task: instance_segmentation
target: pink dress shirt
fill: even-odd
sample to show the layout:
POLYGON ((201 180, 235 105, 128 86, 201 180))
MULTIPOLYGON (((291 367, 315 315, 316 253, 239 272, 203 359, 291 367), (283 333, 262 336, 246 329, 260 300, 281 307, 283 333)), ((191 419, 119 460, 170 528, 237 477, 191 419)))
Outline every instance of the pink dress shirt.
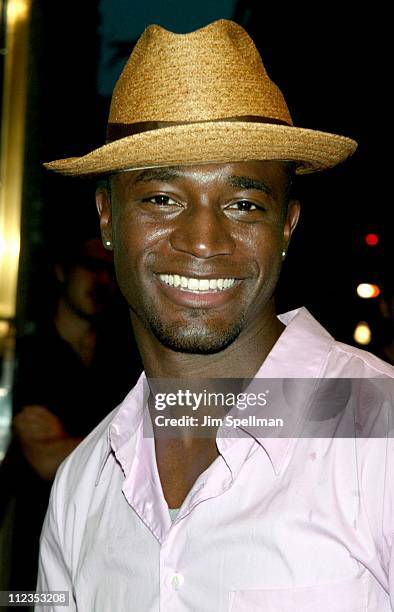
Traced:
MULTIPOLYGON (((377 438, 256 438, 251 435, 239 438, 216 438, 220 455, 197 479, 172 523, 164 497, 156 464, 153 439, 142 436, 142 422, 146 412, 147 385, 144 374, 122 404, 107 417, 65 461, 57 473, 41 538, 40 564, 37 590, 69 590, 70 607, 43 608, 61 612, 66 609, 84 612, 354 612, 388 612, 394 609, 394 439, 388 436, 377 438)), ((259 378, 393 378, 393 368, 365 351, 336 342, 303 307, 279 317, 287 326, 255 377, 259 378)), ((392 421, 386 423, 387 432, 394 429, 392 421)), ((393 418, 390 409, 381 418, 393 418)))

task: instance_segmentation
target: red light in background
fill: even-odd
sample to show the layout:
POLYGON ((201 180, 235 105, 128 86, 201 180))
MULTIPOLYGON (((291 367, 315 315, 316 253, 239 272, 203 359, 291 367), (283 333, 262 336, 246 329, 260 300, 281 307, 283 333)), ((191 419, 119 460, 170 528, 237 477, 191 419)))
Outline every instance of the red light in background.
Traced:
POLYGON ((373 233, 368 233, 365 237, 365 243, 369 246, 376 246, 379 242, 379 237, 377 234, 373 233))

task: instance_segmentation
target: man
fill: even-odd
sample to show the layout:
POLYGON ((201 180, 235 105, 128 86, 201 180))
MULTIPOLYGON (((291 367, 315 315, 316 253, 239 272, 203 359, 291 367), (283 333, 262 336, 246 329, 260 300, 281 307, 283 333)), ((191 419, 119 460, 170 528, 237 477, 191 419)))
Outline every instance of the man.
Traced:
POLYGON ((391 379, 392 368, 372 355, 338 343, 303 308, 277 317, 274 301, 275 286, 299 213, 299 204, 288 197, 292 174, 324 169, 342 161, 355 151, 355 142, 344 137, 293 127, 283 96, 268 77, 252 41, 239 25, 223 19, 188 35, 176 35, 157 26, 150 26, 140 39, 115 88, 108 127, 108 144, 83 157, 52 162, 47 167, 71 175, 110 174, 108 189, 99 189, 97 199, 104 245, 113 249, 118 282, 128 303, 145 373, 120 407, 102 422, 63 465, 56 479, 41 542, 41 567, 38 589, 69 590, 71 610, 190 611, 323 611, 390 610, 390 562, 393 532, 393 445, 387 437, 388 392, 383 383, 359 386, 349 379, 391 379), (227 386, 239 402, 243 390, 258 389, 248 397, 264 406, 270 389, 276 389, 271 409, 275 416, 285 414, 285 436, 279 432, 279 418, 273 434, 264 435, 252 425, 232 426, 232 420, 214 428, 216 436, 194 434, 193 425, 162 435, 157 397, 171 404, 170 414, 179 416, 188 397, 200 400, 227 386), (368 413, 358 414, 357 398, 367 393, 377 417, 371 425, 368 413), (362 433, 384 422, 386 439, 353 435, 355 424, 362 433), (357 422, 346 420, 355 398, 357 422), (299 435, 306 428, 319 436, 299 435), (329 383, 334 378, 344 379, 340 385, 329 383))

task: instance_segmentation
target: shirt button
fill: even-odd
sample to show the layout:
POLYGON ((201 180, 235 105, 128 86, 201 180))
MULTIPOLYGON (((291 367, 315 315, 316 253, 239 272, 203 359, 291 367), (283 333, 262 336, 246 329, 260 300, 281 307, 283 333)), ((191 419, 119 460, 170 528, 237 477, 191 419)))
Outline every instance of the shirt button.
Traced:
POLYGON ((173 590, 177 591, 181 587, 184 582, 184 578, 183 575, 177 572, 178 573, 173 574, 172 578, 171 579, 171 585, 173 589, 173 590))

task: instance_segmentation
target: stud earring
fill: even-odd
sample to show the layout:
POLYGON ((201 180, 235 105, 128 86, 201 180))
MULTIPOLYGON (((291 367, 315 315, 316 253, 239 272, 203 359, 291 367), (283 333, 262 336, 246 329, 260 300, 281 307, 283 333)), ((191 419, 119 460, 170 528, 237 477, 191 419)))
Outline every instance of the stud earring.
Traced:
POLYGON ((109 240, 105 240, 105 243, 104 243, 106 247, 110 247, 111 245, 111 241, 109 240))
POLYGON ((282 259, 284 259, 286 255, 286 251, 284 249, 282 252, 282 259))

